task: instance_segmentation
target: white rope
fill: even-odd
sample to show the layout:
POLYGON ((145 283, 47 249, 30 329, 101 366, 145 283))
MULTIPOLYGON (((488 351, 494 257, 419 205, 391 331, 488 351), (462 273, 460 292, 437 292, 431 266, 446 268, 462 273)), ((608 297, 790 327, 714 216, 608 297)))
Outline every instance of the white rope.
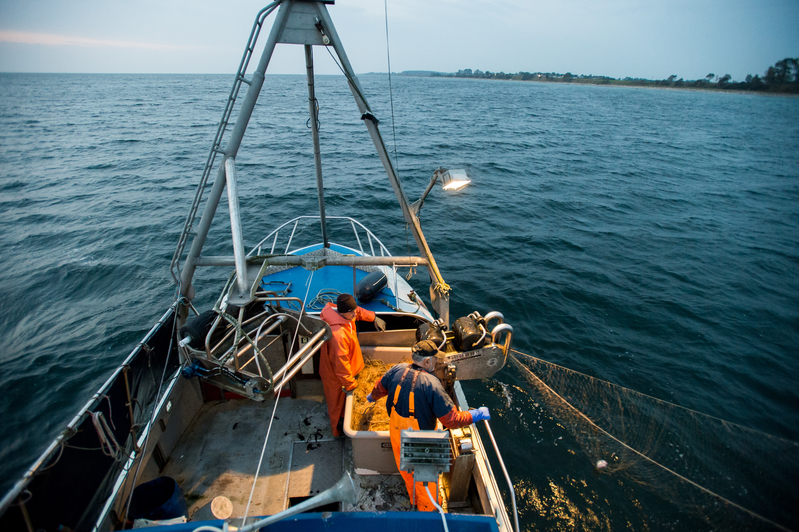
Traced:
POLYGON ((448 532, 448 528, 445 517, 445 514, 441 506, 437 503, 435 498, 432 495, 426 482, 423 483, 428 496, 432 503, 436 508, 439 512, 441 516, 445 532, 448 532))
POLYGON ((93 424, 98 436, 103 454, 113 458, 117 461, 120 459, 120 454, 123 454, 121 448, 115 438, 111 429, 108 425, 102 412, 93 412, 91 416, 93 424))
POLYGON ((306 309, 315 310, 322 310, 327 303, 332 303, 336 302, 337 298, 341 293, 339 290, 329 289, 321 289, 311 301, 306 303, 306 309))
MULTIPOLYGON (((257 468, 255 474, 249 498, 245 510, 241 525, 242 527, 246 524, 246 520, 248 516, 250 507, 259 475, 272 426, 275 416, 276 410, 280 397, 282 387, 275 390, 275 401, 269 422, 267 431, 262 448, 257 468)), ((297 325, 291 345, 295 345, 296 339, 298 335, 303 311, 302 309, 297 321, 297 325)), ((308 279, 306 293, 303 302, 303 310, 305 307, 305 303, 307 299, 311 284, 314 272, 312 271, 308 279)))

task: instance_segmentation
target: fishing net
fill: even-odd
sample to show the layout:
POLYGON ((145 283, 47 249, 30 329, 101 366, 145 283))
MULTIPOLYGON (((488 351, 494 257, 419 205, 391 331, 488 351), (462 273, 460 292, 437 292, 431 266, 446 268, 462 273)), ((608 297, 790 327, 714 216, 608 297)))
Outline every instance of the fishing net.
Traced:
POLYGON ((713 528, 724 530, 794 530, 799 528, 799 487, 799 444, 693 411, 515 351, 511 361, 537 398, 568 429, 602 474, 621 475, 649 488, 702 518, 713 528))

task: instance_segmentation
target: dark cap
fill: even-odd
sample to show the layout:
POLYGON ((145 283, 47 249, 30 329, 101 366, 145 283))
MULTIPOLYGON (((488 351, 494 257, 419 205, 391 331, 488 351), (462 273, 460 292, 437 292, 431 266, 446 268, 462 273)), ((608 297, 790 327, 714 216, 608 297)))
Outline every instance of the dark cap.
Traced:
POLYGON ((428 357, 435 356, 440 353, 439 349, 437 344, 431 340, 421 340, 415 344, 412 348, 412 353, 419 357, 428 357))
POLYGON ((357 304, 355 298, 350 294, 340 294, 337 299, 337 309, 339 313, 345 313, 353 311, 357 308, 357 304))

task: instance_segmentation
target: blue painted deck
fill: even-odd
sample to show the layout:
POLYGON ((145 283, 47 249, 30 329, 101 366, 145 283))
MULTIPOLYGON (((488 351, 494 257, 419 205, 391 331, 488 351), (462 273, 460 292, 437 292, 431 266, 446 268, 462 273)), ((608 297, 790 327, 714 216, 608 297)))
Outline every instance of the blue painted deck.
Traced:
MULTIPOLYGON (((353 267, 345 266, 327 266, 313 272, 299 266, 263 277, 261 285, 262 290, 282 292, 285 288, 286 284, 291 283, 289 295, 304 299, 307 291, 306 307, 322 290, 335 290, 342 293, 354 293, 353 276, 353 267), (310 288, 307 286, 310 279, 310 288)), ((387 285, 374 299, 366 303, 359 302, 360 306, 368 310, 379 312, 394 312, 391 308, 381 303, 379 299, 385 299, 393 305, 397 306, 396 297, 387 285)), ((356 284, 370 273, 355 269, 356 284)), ((308 308, 308 313, 317 313, 321 311, 321 307, 308 308)))
MULTIPOLYGON (((262 280, 261 289, 271 291, 282 292, 288 283, 291 283, 289 295, 306 300, 306 307, 310 304, 321 290, 327 291, 334 290, 338 292, 354 294, 355 290, 355 285, 370 273, 348 266, 326 266, 313 272, 299 266, 265 276, 262 280), (355 281, 353 284, 353 270, 355 270, 355 281), (307 286, 310 278, 310 288, 307 286)), ((368 310, 381 313, 394 312, 393 309, 380 302, 381 298, 386 300, 392 305, 398 308, 397 299, 390 287, 387 286, 370 301, 366 303, 359 302, 359 306, 368 310)), ((361 255, 358 251, 331 242, 330 249, 340 253, 350 255, 354 254, 361 255)), ((322 249, 322 244, 317 244, 294 251, 293 254, 302 255, 322 249)), ((317 313, 321 311, 321 305, 306 309, 310 313, 317 313)))

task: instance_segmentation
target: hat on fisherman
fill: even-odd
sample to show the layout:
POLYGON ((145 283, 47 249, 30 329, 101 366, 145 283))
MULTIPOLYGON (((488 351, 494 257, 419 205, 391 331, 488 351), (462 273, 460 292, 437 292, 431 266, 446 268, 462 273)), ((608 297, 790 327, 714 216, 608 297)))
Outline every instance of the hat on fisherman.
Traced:
POLYGON ((419 357, 429 357, 438 355, 442 351, 439 351, 437 344, 431 340, 421 340, 414 345, 412 349, 412 353, 419 357))
POLYGON ((350 294, 340 294, 337 299, 337 309, 339 313, 345 313, 353 311, 357 308, 357 304, 355 298, 350 294))

